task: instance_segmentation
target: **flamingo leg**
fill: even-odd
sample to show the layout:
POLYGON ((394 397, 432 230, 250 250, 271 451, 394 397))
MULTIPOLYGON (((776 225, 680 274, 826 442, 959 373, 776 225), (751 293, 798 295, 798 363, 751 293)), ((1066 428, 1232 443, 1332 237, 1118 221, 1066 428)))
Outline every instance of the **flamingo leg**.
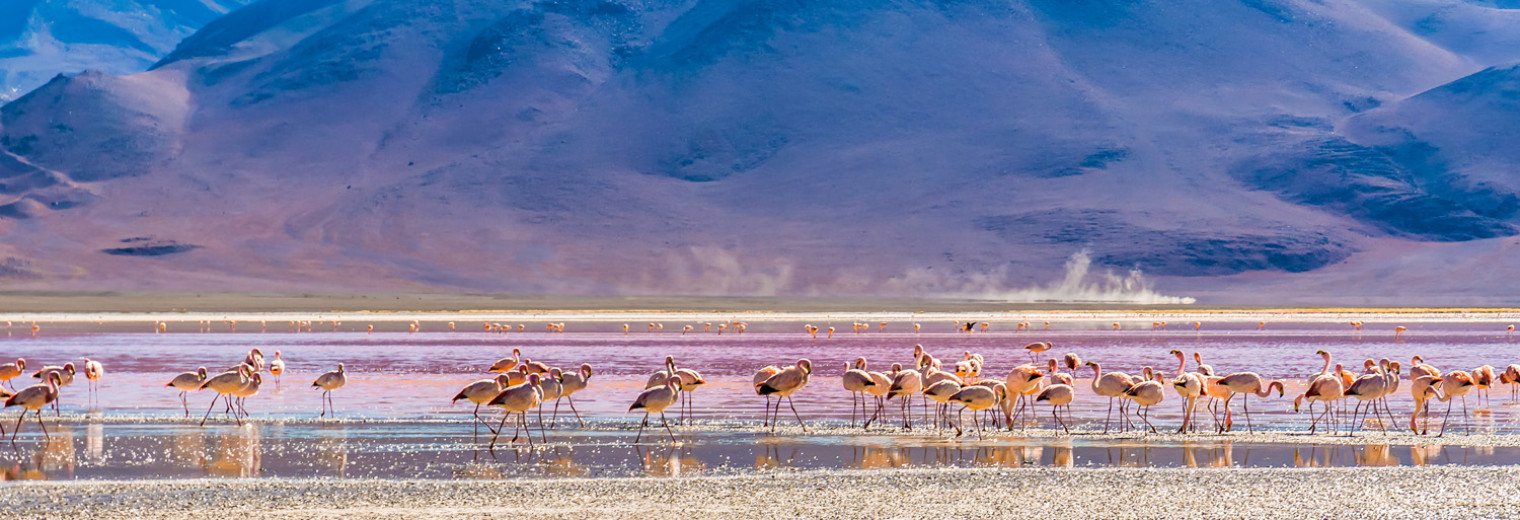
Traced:
POLYGON ((50 442, 51 437, 45 426, 45 424, 42 418, 42 411, 38 409, 36 416, 39 426, 44 434, 45 438, 50 442))
POLYGON ((578 412, 574 406, 573 399, 573 395, 569 395, 571 396, 566 396, 567 403, 576 417, 578 422, 580 426, 584 428, 584 422, 579 415, 578 412))
POLYGON ((635 445, 640 442, 643 429, 647 426, 648 420, 648 414, 646 411, 646 415, 640 425, 638 433, 636 436, 635 445))
POLYGON ((23 408, 23 411, 18 418, 17 424, 13 430, 11 440, 14 445, 16 437, 19 433, 25 416, 25 411, 23 408))
POLYGON ((213 400, 201 422, 200 426, 204 426, 206 421, 209 417, 209 413, 214 409, 215 405, 220 398, 220 394, 213 399, 213 400))
POLYGON ((798 413, 795 408, 794 401, 792 397, 787 397, 787 399, 789 406, 802 427, 804 433, 809 432, 805 424, 798 413))
POLYGON ((1442 426, 1440 431, 1437 437, 1441 437, 1444 436, 1444 433, 1449 422, 1449 416, 1453 403, 1449 398, 1451 396, 1448 396, 1448 406, 1447 411, 1443 413, 1443 417, 1442 426))
POLYGON ((676 440, 666 421, 665 415, 662 410, 661 414, 662 426, 664 426, 668 433, 672 442, 676 440))

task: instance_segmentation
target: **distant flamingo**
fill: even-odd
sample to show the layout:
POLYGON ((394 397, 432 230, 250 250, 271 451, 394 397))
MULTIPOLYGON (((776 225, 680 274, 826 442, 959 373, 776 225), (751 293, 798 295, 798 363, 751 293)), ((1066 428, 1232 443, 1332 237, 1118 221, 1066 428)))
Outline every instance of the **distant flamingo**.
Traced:
POLYGON ((495 362, 489 367, 488 372, 497 373, 502 373, 511 371, 516 368, 519 363, 520 355, 520 349, 514 348, 512 351, 512 356, 508 358, 503 358, 495 362))
POLYGON ((1023 348, 1029 353, 1032 363, 1034 360, 1034 354, 1041 353, 1050 350, 1054 346, 1048 342, 1035 342, 1027 345, 1023 348))
POLYGON ((1406 326, 1395 326, 1395 338, 1396 340, 1400 338, 1402 334, 1408 330, 1406 326))

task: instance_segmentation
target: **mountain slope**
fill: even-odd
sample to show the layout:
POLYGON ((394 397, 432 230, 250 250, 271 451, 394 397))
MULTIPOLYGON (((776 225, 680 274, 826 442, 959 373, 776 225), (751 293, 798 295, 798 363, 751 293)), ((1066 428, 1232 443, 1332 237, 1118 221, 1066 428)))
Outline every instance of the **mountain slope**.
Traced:
POLYGON ((0 5, 0 103, 15 99, 59 74, 75 74, 87 70, 99 70, 114 74, 125 74, 143 71, 173 48, 179 41, 218 17, 244 4, 248 0, 8 0, 0 5))
MULTIPOLYGON (((1137 2, 1027 0, 806 2, 745 0, 627 3, 612 1, 262 0, 207 25, 147 72, 123 78, 92 74, 60 79, 0 110, 0 147, 38 171, 53 171, 90 196, 67 208, 36 207, 0 221, 1 253, 31 267, 11 283, 23 287, 471 289, 481 291, 823 295, 1006 295, 1062 277, 1072 254, 1089 250, 1096 277, 1138 269, 1164 291, 1198 294, 1217 302, 1269 300, 1302 290, 1299 282, 1331 271, 1349 279, 1401 248, 1458 253, 1517 234, 1516 187, 1497 181, 1514 158, 1498 153, 1489 166, 1460 164, 1385 136, 1383 120, 1407 124, 1420 143, 1465 156, 1492 148, 1482 132, 1420 126, 1420 118, 1462 112, 1475 121, 1515 121, 1506 79, 1488 79, 1484 68, 1520 58, 1520 49, 1483 41, 1482 30, 1496 23, 1472 10, 1505 11, 1476 3, 1253 0, 1137 2), (139 256, 101 253, 136 239, 187 246, 139 256), (1444 17, 1442 26, 1412 24, 1420 15, 1444 17), (1263 288, 1248 295, 1229 292, 1235 284, 1263 288), (110 116, 71 122, 82 111, 110 116)), ((1432 280, 1421 286, 1353 288, 1368 297, 1448 297, 1448 288, 1432 280)), ((19 183, 4 193, 18 202, 46 198, 19 183)), ((1113 291, 1143 291, 1139 278, 1117 274, 1113 291)), ((1346 290, 1321 281, 1323 295, 1346 290)))

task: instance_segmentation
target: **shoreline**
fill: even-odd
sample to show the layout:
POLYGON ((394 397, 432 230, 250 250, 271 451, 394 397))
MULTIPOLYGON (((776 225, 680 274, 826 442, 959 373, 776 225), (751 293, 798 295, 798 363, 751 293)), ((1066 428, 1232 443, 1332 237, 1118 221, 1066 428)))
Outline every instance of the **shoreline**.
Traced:
POLYGON ((1017 302, 960 299, 711 297, 701 296, 563 296, 519 294, 416 293, 283 293, 146 291, 0 291, 0 315, 90 315, 94 314, 231 315, 376 315, 478 316, 483 314, 565 316, 612 314, 623 316, 740 315, 752 319, 826 315, 853 316, 991 315, 1024 318, 1089 316, 1112 317, 1193 317, 1200 318, 1276 316, 1282 318, 1331 316, 1450 317, 1520 317, 1520 307, 1486 306, 1312 306, 1139 304, 1120 302, 1017 302))
POLYGON ((731 518, 895 517, 916 518, 968 515, 1001 517, 1134 518, 1490 518, 1514 516, 1517 507, 1507 502, 1520 487, 1520 466, 1494 467, 1239 468, 1074 468, 790 471, 738 476, 687 476, 578 479, 449 481, 298 479, 210 479, 115 482, 25 482, 0 487, 0 501, 18 517, 199 519, 226 515, 242 518, 326 518, 341 514, 414 518, 459 518, 464 516, 562 518, 666 518, 699 514, 731 518))

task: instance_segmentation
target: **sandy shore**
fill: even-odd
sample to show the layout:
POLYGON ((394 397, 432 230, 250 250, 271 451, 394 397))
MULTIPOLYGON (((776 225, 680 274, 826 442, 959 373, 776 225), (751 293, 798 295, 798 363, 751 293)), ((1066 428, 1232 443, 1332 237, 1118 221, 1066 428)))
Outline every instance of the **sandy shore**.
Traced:
POLYGON ((1513 498, 1520 489, 1520 467, 1409 467, 1330 469, 970 469, 779 473, 738 477, 652 478, 526 481, 205 480, 178 481, 26 483, 0 487, 0 503, 17 518, 332 518, 337 514, 418 519, 478 517, 587 518, 1043 518, 1154 518, 1187 519, 1253 518, 1499 518, 1520 515, 1513 498))

